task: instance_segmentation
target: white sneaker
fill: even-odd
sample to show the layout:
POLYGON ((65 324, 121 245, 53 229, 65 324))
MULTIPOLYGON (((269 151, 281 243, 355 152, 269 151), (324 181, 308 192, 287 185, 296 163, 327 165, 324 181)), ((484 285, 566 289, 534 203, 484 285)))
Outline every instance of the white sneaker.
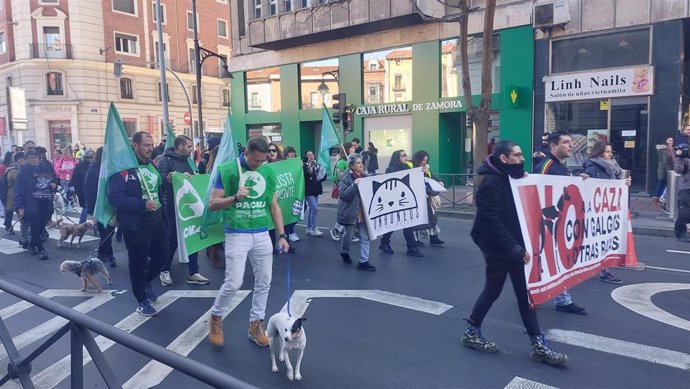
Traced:
POLYGON ((199 273, 197 273, 187 277, 186 282, 189 284, 195 284, 204 285, 209 283, 210 281, 199 273))
POLYGON ((359 237, 355 236, 353 236, 351 240, 352 243, 356 243, 360 241, 359 237))
POLYGON ((162 285, 165 286, 172 286, 173 284, 169 271, 165 271, 161 272, 159 277, 162 285))
POLYGON ((312 236, 319 237, 320 237, 324 234, 317 228, 310 230, 307 231, 307 234, 312 236))
POLYGON ((296 233, 291 233, 289 236, 289 241, 292 242, 298 242, 300 240, 296 233))

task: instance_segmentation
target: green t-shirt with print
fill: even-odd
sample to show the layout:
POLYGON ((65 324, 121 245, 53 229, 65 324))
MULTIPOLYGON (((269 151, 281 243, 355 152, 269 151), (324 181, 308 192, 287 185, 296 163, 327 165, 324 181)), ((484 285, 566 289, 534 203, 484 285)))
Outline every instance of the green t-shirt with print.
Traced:
MULTIPOLYGON (((251 232, 269 228, 273 225, 270 209, 276 189, 276 178, 274 173, 266 164, 253 171, 242 168, 242 184, 249 189, 248 196, 243 200, 237 202, 224 211, 225 226, 226 230, 237 232, 251 232)), ((221 182, 223 186, 225 198, 236 194, 240 185, 237 160, 231 160, 218 166, 221 182)))
POLYGON ((162 179, 157 169, 150 163, 143 165, 139 165, 140 178, 140 182, 142 194, 142 199, 155 201, 157 205, 156 210, 162 206, 159 197, 159 189, 162 183, 162 179), (150 198, 148 197, 150 192, 150 198))

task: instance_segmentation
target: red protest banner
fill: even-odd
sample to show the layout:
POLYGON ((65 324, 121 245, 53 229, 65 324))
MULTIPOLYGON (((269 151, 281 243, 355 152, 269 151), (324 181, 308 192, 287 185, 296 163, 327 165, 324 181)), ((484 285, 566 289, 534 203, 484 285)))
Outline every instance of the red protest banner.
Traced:
POLYGON ((544 303, 562 292, 590 278, 606 267, 625 265, 629 223, 628 212, 628 188, 623 180, 607 180, 593 179, 583 180, 579 177, 571 177, 533 174, 518 180, 510 180, 527 252, 532 256, 525 268, 525 274, 532 303, 537 304, 544 303))

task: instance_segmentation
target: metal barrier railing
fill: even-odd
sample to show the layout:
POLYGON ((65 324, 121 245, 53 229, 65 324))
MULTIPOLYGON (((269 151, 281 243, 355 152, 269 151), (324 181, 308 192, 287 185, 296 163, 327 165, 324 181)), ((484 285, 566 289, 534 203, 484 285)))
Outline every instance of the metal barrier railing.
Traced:
POLYGON ((440 173, 442 174, 434 174, 444 182, 448 191, 439 194, 442 199, 451 204, 451 208, 455 209, 461 205, 467 205, 465 200, 474 195, 473 184, 473 174, 440 173), (465 187, 470 188, 469 192, 463 191, 458 195, 458 188, 465 187))
POLYGON ((71 341, 71 388, 84 388, 83 375, 83 346, 87 350, 108 388, 119 388, 123 387, 89 331, 92 331, 130 349, 168 366, 206 384, 219 388, 256 388, 241 380, 196 361, 173 352, 157 344, 114 327, 8 282, 0 279, 0 289, 19 298, 70 321, 52 335, 35 350, 26 357, 22 357, 16 347, 2 318, 0 318, 0 339, 4 345, 9 359, 8 373, 0 379, 0 387, 11 379, 19 379, 24 389, 35 388, 30 376, 32 361, 69 332, 71 341))

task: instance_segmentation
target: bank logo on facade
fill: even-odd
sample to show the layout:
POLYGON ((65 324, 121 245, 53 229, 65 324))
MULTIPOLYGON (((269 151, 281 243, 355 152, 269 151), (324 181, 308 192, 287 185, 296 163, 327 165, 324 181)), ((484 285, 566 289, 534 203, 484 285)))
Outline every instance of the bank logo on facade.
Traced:
POLYGON ((178 190, 176 194, 176 200, 179 220, 186 221, 196 218, 202 217, 204 209, 204 203, 199 195, 192 185, 190 181, 184 180, 183 185, 178 190))
POLYGON ((244 181, 243 186, 248 188, 249 193, 247 197, 251 199, 255 199, 261 197, 264 193, 266 189, 266 182, 263 176, 257 172, 253 171, 244 172, 242 177, 244 181))

